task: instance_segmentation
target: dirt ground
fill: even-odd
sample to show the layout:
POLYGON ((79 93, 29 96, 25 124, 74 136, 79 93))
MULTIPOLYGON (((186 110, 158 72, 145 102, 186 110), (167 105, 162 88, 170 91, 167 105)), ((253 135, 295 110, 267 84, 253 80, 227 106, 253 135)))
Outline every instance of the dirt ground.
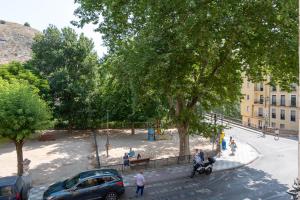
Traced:
MULTIPOLYGON (((33 181, 33 185, 38 185, 49 184, 72 176, 81 171, 91 169, 91 164, 89 158, 93 153, 93 137, 89 134, 83 131, 74 131, 71 135, 65 131, 52 131, 57 140, 44 142, 34 140, 30 140, 26 142, 23 148, 24 158, 31 160, 29 173, 30 173, 33 181)), ((133 136, 129 130, 109 130, 109 141, 111 145, 109 152, 109 157, 106 157, 106 152, 105 148, 106 140, 106 131, 98 131, 97 139, 99 148, 101 165, 108 165, 122 163, 122 156, 132 147, 136 154, 140 153, 142 157, 149 157, 153 159, 163 158, 175 156, 179 155, 179 140, 177 130, 169 130, 162 140, 152 141, 147 141, 147 130, 138 129, 133 136)), ((14 144, 10 143, 0 145, 0 177, 14 175, 17 170, 17 159, 14 144)), ((208 140, 200 137, 190 137, 190 148, 193 152, 194 148, 211 149, 211 145, 208 140)))
MULTIPOLYGON (((101 156, 100 160, 102 165, 120 164, 123 162, 122 158, 125 153, 129 152, 130 147, 132 147, 136 155, 140 153, 142 157, 149 157, 152 159, 157 159, 171 157, 179 155, 179 140, 178 133, 176 129, 169 129, 164 139, 155 141, 147 141, 147 130, 140 129, 135 131, 135 135, 131 135, 131 130, 109 130, 109 141, 111 148, 109 151, 109 157, 106 156, 106 150, 105 146, 107 138, 106 131, 100 131, 97 139, 99 152, 101 156)), ((211 150, 212 146, 209 141, 210 140, 197 136, 190 136, 190 148, 192 154, 196 148, 206 150, 211 150)))
MULTIPOLYGON (((25 142, 23 149, 24 159, 27 158, 31 160, 30 167, 30 172, 34 185, 49 183, 69 177, 83 170, 87 170, 89 167, 89 163, 87 158, 91 152, 91 138, 89 135, 81 133, 75 133, 71 135, 56 131, 56 140, 54 141, 41 142, 36 140, 25 142)), ((0 146, 0 177, 14 175, 17 170, 17 159, 14 144, 11 143, 0 146)))

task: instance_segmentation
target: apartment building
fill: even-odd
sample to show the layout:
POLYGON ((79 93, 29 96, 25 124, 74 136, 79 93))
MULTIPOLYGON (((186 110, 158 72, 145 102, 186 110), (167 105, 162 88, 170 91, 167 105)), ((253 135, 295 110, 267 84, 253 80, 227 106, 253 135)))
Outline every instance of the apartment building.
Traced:
POLYGON ((260 129, 267 128, 278 128, 281 132, 292 133, 296 133, 299 127, 298 122, 298 111, 297 107, 299 104, 299 100, 297 95, 299 88, 296 84, 291 85, 292 91, 290 92, 282 91, 279 86, 271 86, 267 84, 267 82, 258 83, 254 83, 250 82, 245 78, 242 87, 242 94, 244 94, 244 97, 241 102, 241 110, 242 120, 244 125, 249 126, 255 127, 260 129))

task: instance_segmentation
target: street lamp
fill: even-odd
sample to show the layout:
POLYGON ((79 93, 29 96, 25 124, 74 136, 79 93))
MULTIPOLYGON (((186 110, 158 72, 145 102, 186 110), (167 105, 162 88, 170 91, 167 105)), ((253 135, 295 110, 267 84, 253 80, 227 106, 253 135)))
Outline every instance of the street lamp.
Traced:
POLYGON ((109 135, 108 131, 109 125, 108 121, 109 119, 109 113, 107 109, 107 120, 106 135, 106 144, 105 145, 106 149, 106 153, 107 157, 109 156, 108 151, 110 147, 109 139, 109 135))

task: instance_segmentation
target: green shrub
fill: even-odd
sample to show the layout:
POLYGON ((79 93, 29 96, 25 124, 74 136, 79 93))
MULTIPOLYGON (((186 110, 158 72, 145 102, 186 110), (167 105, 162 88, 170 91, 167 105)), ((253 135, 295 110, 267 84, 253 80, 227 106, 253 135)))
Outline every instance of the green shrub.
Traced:
POLYGON ((25 21, 24 26, 30 27, 30 25, 27 21, 26 23, 25 21))

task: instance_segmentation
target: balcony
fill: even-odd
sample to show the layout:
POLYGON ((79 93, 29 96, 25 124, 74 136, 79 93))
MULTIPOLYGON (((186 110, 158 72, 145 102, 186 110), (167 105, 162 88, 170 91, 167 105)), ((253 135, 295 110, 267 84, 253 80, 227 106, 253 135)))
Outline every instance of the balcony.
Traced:
POLYGON ((264 100, 262 99, 258 100, 256 100, 255 99, 254 104, 264 104, 264 100))
POLYGON ((264 118, 264 117, 263 113, 255 113, 255 116, 259 118, 264 118))
POLYGON ((259 92, 261 92, 265 90, 263 88, 259 88, 255 87, 254 90, 254 91, 259 92))

